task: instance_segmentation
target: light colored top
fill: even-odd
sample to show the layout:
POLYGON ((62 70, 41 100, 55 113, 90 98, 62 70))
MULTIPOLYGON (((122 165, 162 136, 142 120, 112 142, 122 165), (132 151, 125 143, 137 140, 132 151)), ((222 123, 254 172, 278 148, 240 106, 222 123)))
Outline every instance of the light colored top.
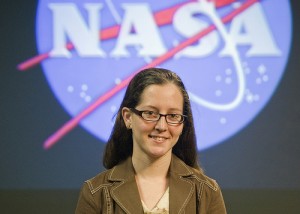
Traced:
POLYGON ((142 200, 143 211, 144 209, 144 214, 169 214, 169 186, 161 198, 158 202, 154 207, 154 208, 150 210, 142 200))

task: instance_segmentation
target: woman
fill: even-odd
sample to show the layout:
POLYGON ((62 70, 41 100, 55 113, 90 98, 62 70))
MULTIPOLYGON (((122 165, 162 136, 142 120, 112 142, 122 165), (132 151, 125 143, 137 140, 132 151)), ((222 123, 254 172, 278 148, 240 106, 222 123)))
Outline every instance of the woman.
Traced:
POLYGON ((114 128, 106 146, 103 163, 108 170, 85 182, 82 188, 75 213, 189 213, 208 213, 223 214, 226 210, 220 188, 214 180, 205 176, 198 164, 195 133, 190 103, 187 92, 180 78, 174 73, 168 70, 160 68, 148 68, 137 74, 131 81, 128 86, 123 100, 118 111, 114 128))

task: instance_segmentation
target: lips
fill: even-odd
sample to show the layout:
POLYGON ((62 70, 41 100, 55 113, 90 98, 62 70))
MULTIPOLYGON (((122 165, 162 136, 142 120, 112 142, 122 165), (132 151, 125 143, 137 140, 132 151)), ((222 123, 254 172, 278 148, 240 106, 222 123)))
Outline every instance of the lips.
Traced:
POLYGON ((158 142, 162 142, 166 140, 167 139, 169 139, 167 137, 159 136, 154 136, 150 135, 150 139, 151 138, 158 142))

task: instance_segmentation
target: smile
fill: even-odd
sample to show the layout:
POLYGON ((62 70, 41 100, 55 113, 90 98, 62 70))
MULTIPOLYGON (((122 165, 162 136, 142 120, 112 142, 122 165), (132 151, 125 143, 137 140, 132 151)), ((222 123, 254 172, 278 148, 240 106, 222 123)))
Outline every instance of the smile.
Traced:
POLYGON ((156 141, 161 142, 167 139, 166 137, 154 136, 150 136, 150 138, 154 139, 156 141))

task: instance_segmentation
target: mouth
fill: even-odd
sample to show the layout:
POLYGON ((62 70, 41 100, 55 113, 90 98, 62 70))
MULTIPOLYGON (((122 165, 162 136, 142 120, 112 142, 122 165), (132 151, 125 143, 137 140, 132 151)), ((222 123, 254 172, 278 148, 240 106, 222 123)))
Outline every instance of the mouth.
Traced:
POLYGON ((158 142, 162 142, 166 140, 167 138, 166 137, 158 136, 154 136, 150 135, 149 137, 158 142))

